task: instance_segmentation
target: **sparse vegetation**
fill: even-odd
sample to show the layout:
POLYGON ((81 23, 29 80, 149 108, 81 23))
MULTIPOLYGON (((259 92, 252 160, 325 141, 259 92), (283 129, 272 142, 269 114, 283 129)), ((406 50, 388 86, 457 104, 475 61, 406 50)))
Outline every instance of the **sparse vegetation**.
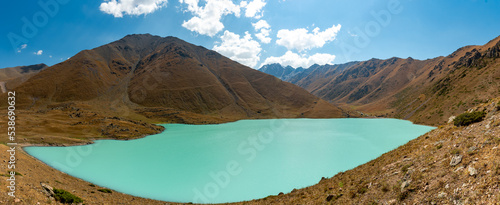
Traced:
POLYGON ((465 113, 458 115, 454 120, 454 125, 457 126, 466 126, 476 122, 479 122, 483 120, 486 114, 485 112, 479 111, 474 111, 476 112, 465 113))
POLYGON ((400 192, 398 195, 398 200, 401 201, 402 201, 408 197, 408 191, 405 190, 405 191, 400 192))
POLYGON ((109 189, 98 189, 98 191, 105 193, 111 193, 113 192, 109 189))
POLYGON ((362 194, 366 193, 368 190, 368 188, 364 186, 360 186, 362 187, 358 187, 357 193, 362 194))
POLYGON ((389 188, 385 185, 383 186, 382 186, 381 190, 384 192, 388 192, 389 190, 389 188))
POLYGON ((60 202, 63 203, 69 204, 76 203, 82 203, 83 201, 82 199, 62 189, 55 189, 53 190, 55 194, 54 196, 55 200, 60 202))
POLYGON ((406 164, 408 165, 404 165, 401 169, 402 174, 403 173, 407 173, 407 172, 409 168, 410 166, 411 168, 411 164, 406 164))
MULTIPOLYGON (((17 172, 15 172, 15 175, 18 176, 23 176, 21 173, 17 172)), ((4 176, 10 176, 11 175, 9 171, 7 171, 7 175, 1 175, 4 176)))

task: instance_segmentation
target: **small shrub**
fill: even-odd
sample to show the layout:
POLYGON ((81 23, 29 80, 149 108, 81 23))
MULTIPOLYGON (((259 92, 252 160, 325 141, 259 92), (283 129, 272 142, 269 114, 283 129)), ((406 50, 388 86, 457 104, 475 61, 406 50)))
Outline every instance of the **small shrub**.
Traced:
POLYGON ((363 187, 358 187, 357 193, 362 194, 366 193, 368 191, 367 187, 361 186, 363 187))
POLYGON ((343 182, 339 182, 338 184, 341 189, 344 185, 343 182))
POLYGON ((460 149, 453 149, 451 152, 452 155, 459 155, 460 153, 460 149))
POLYGON ((485 112, 477 111, 474 112, 468 113, 464 113, 457 116, 454 120, 454 125, 457 126, 465 126, 469 125, 473 123, 482 121, 486 115, 487 114, 485 112))
POLYGON ((405 191, 399 193, 398 196, 398 200, 401 201, 405 200, 408 196, 409 195, 408 191, 405 190, 405 191))
POLYGON ((344 195, 341 193, 340 194, 334 195, 328 195, 326 199, 326 201, 332 201, 332 200, 334 201, 338 199, 344 195))
POLYGON ((349 198, 354 199, 356 197, 356 193, 355 192, 351 190, 348 194, 349 198))
POLYGON ((412 166, 410 164, 406 164, 408 165, 404 165, 401 169, 401 172, 405 174, 405 172, 406 174, 409 168, 410 167, 412 166))
MULTIPOLYGON (((14 172, 16 176, 24 176, 22 174, 16 171, 14 172)), ((8 171, 7 170, 7 175, 2 175, 5 176, 10 176, 10 172, 8 171)))
POLYGON ((98 191, 105 193, 111 193, 113 192, 109 189, 98 189, 98 191))
POLYGON ((389 186, 388 188, 387 184, 383 184, 381 189, 383 193, 384 192, 388 192, 389 190, 389 186))
POLYGON ((63 203, 71 204, 72 203, 82 203, 83 201, 82 199, 72 194, 71 193, 61 189, 55 189, 53 190, 55 194, 54 196, 55 200, 60 202, 63 203))
POLYGON ((436 145, 438 146, 435 148, 440 149, 442 148, 442 144, 438 144, 440 145, 436 145))

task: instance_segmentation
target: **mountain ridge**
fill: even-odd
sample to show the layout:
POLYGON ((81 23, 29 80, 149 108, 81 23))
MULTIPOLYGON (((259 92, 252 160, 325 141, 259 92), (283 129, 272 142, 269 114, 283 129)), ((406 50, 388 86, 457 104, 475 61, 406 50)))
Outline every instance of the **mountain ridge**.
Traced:
POLYGON ((394 117, 410 120, 417 123, 436 125, 446 122, 448 117, 455 115, 476 104, 496 96, 500 82, 500 74, 497 68, 499 63, 500 36, 481 46, 465 46, 448 55, 424 60, 417 60, 410 57, 405 59, 395 57, 383 60, 374 58, 366 61, 354 62, 347 68, 329 76, 326 70, 314 75, 294 75, 298 78, 285 80, 300 86, 319 97, 347 110, 352 109, 360 111, 364 114, 377 116, 394 117), (481 87, 489 89, 476 89, 475 96, 466 95, 467 87, 481 87), (453 89, 449 86, 462 87, 459 89, 453 89), (444 109, 453 106, 458 109, 444 109), (487 78, 487 82, 481 80, 487 78))
MULTIPOLYGON (((16 99, 16 105, 22 112, 31 113, 31 121, 38 121, 46 115, 47 121, 54 121, 43 127, 23 119, 19 122, 28 136, 35 142, 37 133, 53 133, 54 137, 45 137, 45 143, 73 143, 74 138, 64 136, 64 131, 69 129, 75 132, 84 129, 91 131, 74 134, 78 142, 91 140, 96 134, 106 138, 135 138, 160 132, 162 128, 148 123, 174 123, 205 124, 229 122, 242 119, 293 118, 303 117, 320 118, 344 117, 343 111, 297 86, 286 82, 233 61, 213 51, 189 43, 175 37, 161 37, 148 34, 126 36, 121 39, 90 50, 84 50, 65 61, 41 70, 13 89, 20 94, 16 99), (103 128, 96 127, 98 121, 102 123, 103 128), (68 119, 63 122, 54 119, 68 119)), ((7 106, 5 100, 1 106, 7 106)))

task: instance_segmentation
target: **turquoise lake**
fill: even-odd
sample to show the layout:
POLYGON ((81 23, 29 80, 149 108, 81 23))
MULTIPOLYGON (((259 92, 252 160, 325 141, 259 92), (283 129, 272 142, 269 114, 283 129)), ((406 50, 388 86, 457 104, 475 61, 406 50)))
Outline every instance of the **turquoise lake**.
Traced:
POLYGON ((168 124, 162 125, 167 129, 162 133, 131 141, 99 140, 92 145, 65 147, 24 147, 26 152, 58 170, 100 186, 106 187, 127 194, 153 199, 176 202, 216 203, 241 201, 256 199, 316 184, 323 177, 331 177, 340 171, 344 171, 365 163, 433 129, 433 127, 412 124, 408 121, 393 119, 273 119, 269 120, 246 120, 216 125, 196 125, 168 124))

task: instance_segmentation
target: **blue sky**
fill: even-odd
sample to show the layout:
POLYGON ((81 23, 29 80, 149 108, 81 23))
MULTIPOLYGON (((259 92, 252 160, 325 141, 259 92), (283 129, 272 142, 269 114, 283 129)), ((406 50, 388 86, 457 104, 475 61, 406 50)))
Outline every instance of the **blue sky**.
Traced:
POLYGON ((86 1, 70 0, 20 0, 4 2, 0 14, 2 25, 0 29, 0 67, 6 67, 44 63, 51 65, 61 62, 85 49, 91 49, 119 39, 128 34, 137 34, 148 33, 161 36, 175 36, 191 43, 215 50, 232 59, 254 68, 258 68, 267 63, 279 63, 296 67, 307 67, 315 63, 322 64, 334 64, 376 58, 386 59, 394 56, 406 58, 426 59, 448 54, 465 45, 481 45, 500 35, 500 1, 496 0, 376 0, 183 0, 90 0, 86 1))

